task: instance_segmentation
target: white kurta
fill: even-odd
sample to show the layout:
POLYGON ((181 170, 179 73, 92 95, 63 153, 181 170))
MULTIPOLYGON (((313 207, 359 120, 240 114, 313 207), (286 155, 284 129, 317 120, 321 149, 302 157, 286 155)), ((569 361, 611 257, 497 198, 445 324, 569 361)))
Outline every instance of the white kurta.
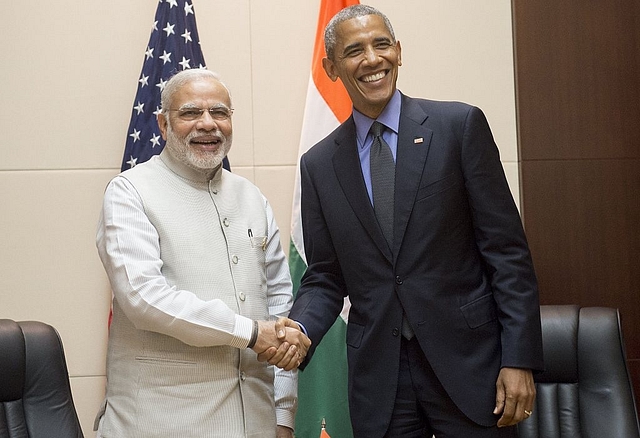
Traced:
POLYGON ((244 178, 221 169, 211 181, 204 181, 196 172, 176 161, 166 152, 115 177, 107 187, 97 235, 97 246, 114 293, 107 362, 107 393, 98 436, 109 437, 275 437, 276 422, 292 428, 297 400, 297 373, 275 371, 275 397, 273 368, 257 361, 255 353, 247 347, 251 335, 253 319, 268 319, 286 315, 291 307, 292 295, 289 271, 271 208, 257 188, 244 178))

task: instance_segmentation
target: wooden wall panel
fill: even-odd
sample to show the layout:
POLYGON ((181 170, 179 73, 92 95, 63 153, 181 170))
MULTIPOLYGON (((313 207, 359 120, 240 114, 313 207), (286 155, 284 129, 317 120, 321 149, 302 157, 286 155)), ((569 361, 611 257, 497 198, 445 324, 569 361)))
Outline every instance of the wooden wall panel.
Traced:
POLYGON ((628 350, 637 358, 640 351, 640 233, 640 210, 638 201, 640 194, 640 160, 569 160, 523 161, 521 171, 522 179, 527 182, 521 202, 527 206, 526 228, 538 277, 543 304, 580 304, 584 306, 607 306, 620 308, 625 323, 624 328, 628 350))
POLYGON ((514 0, 514 35, 521 160, 631 157, 640 158, 640 130, 638 123, 640 111, 640 4, 638 0, 604 1, 566 0, 561 2, 549 0, 514 0))
POLYGON ((621 312, 629 362, 637 398, 640 397, 640 2, 636 0, 564 0, 512 0, 513 13, 518 135, 520 163, 521 210, 540 283, 542 304, 571 304, 618 307, 621 312))

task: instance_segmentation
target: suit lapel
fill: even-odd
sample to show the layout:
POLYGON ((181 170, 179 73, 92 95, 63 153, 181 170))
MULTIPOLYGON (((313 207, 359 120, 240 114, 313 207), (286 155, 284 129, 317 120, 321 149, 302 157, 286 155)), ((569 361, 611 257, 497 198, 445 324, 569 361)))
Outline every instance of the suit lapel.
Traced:
POLYGON ((394 255, 400 250, 403 238, 413 207, 417 191, 424 171, 433 132, 424 126, 428 116, 420 106, 410 98, 402 95, 402 103, 399 127, 398 146, 396 160, 396 179, 394 231, 394 255))
POLYGON ((370 203, 361 171, 356 142, 355 124, 352 117, 342 126, 342 130, 336 137, 336 151, 333 157, 333 165, 340 185, 352 209, 381 252, 392 262, 395 254, 399 251, 413 207, 416 194, 422 178, 433 133, 432 131, 424 126, 428 116, 420 106, 411 99, 403 95, 399 127, 398 146, 396 160, 396 183, 394 221, 394 243, 393 254, 390 250, 376 220, 374 211, 370 203))
POLYGON ((392 262, 392 254, 384 237, 377 223, 374 212, 369 199, 360 167, 360 161, 357 149, 356 140, 355 124, 351 116, 342 127, 340 134, 336 136, 336 151, 332 159, 335 172, 339 183, 354 213, 380 250, 392 262))

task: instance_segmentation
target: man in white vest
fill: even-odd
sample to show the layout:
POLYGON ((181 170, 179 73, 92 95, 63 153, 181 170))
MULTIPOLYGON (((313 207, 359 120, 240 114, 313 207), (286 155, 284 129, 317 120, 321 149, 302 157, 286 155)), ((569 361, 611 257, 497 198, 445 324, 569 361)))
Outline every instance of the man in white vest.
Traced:
POLYGON ((162 93, 162 110, 156 118, 166 145, 161 154, 116 176, 107 186, 97 233, 97 248, 113 289, 113 316, 109 333, 106 398, 97 418, 98 438, 194 437, 246 438, 251 437, 292 438, 297 400, 297 367, 304 358, 311 342, 297 330, 287 329, 285 346, 287 353, 276 368, 258 360, 257 353, 282 345, 275 333, 275 319, 287 315, 292 304, 292 286, 287 263, 271 207, 258 188, 244 178, 224 170, 221 165, 232 143, 232 106, 229 91, 214 73, 203 69, 181 71, 168 81, 162 93))

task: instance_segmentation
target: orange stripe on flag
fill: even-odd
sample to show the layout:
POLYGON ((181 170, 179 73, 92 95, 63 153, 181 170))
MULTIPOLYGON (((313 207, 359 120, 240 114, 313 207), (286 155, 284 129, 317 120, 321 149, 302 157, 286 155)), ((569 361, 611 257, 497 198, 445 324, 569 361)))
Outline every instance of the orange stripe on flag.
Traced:
POLYGON ((345 89, 340 80, 333 82, 326 74, 322 66, 322 60, 325 56, 324 43, 324 29, 332 17, 338 12, 345 7, 359 3, 359 0, 323 0, 321 3, 317 30, 315 40, 312 64, 312 77, 317 89, 340 123, 344 122, 351 115, 352 105, 345 89))
POLYGON ((329 434, 328 434, 324 428, 321 430, 320 437, 318 438, 331 438, 329 434))

